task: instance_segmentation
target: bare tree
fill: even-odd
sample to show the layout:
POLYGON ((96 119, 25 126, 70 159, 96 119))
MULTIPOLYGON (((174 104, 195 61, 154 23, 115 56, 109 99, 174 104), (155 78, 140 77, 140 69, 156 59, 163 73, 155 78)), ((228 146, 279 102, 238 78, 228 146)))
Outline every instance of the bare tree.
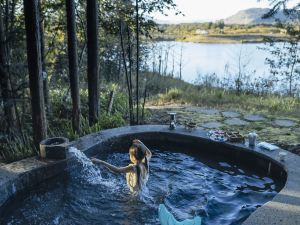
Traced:
POLYGON ((161 75, 162 75, 162 70, 161 72, 162 68, 162 48, 159 49, 159 54, 158 58, 159 60, 158 65, 159 63, 158 67, 159 66, 158 70, 158 74, 161 75))
POLYGON ((183 62, 183 45, 181 45, 180 52, 179 67, 179 79, 182 80, 182 76, 183 62))
POLYGON ((250 76, 250 74, 255 74, 256 71, 249 71, 249 64, 251 60, 248 52, 244 52, 243 49, 243 44, 242 44, 237 54, 237 58, 236 59, 237 63, 235 66, 234 71, 232 71, 234 77, 234 81, 235 89, 237 95, 240 95, 243 90, 243 87, 249 82, 250 76))
POLYGON ((266 64, 270 65, 270 71, 273 76, 273 81, 277 82, 281 82, 283 84, 287 84, 287 92, 289 96, 293 97, 295 93, 297 86, 297 82, 300 78, 300 60, 299 56, 300 48, 299 43, 296 41, 291 40, 291 41, 279 44, 272 42, 269 43, 269 47, 264 48, 270 51, 272 56, 266 59, 266 64))
POLYGON ((173 49, 172 56, 172 69, 171 73, 172 77, 174 77, 175 67, 175 53, 173 49))
POLYGON ((168 71, 168 65, 169 61, 168 63, 169 59, 169 53, 171 46, 167 45, 167 47, 165 51, 165 60, 164 58, 165 63, 164 72, 163 71, 164 75, 167 75, 168 71))

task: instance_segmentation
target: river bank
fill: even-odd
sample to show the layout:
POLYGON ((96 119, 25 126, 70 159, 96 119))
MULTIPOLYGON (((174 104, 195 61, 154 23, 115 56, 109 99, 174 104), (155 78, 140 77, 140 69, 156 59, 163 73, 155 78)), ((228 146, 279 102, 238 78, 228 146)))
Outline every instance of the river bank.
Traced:
POLYGON ((254 34, 253 33, 249 34, 244 33, 246 34, 225 34, 191 35, 178 36, 174 35, 165 35, 155 36, 154 39, 156 41, 167 41, 188 42, 194 43, 215 44, 237 44, 246 43, 250 44, 259 43, 264 43, 268 40, 271 39, 274 41, 279 42, 288 41, 289 37, 285 35, 279 35, 281 34, 273 35, 267 35, 258 33, 254 34))

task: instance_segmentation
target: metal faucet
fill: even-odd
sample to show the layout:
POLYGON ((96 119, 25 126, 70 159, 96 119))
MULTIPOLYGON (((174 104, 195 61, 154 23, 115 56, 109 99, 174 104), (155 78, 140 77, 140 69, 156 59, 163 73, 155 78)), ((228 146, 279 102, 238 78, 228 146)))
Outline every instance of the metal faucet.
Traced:
POLYGON ((169 129, 171 130, 175 130, 176 128, 176 113, 174 112, 170 113, 168 113, 170 116, 170 122, 169 129))

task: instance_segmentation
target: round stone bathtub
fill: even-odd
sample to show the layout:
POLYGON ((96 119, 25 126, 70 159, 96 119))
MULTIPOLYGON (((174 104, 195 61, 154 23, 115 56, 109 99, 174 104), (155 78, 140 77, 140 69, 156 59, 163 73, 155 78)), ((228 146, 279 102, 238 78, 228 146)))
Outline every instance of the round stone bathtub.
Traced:
POLYGON ((69 144, 84 152, 88 156, 95 156, 120 166, 128 164, 128 149, 133 139, 141 139, 153 152, 153 158, 150 164, 150 175, 147 192, 138 197, 129 195, 124 176, 113 175, 100 166, 88 176, 96 177, 98 168, 101 172, 101 179, 94 179, 90 184, 83 175, 86 168, 71 163, 75 157, 66 160, 54 161, 40 161, 35 158, 28 159, 1 167, 0 201, 1 224, 120 224, 159 224, 157 213, 158 204, 164 203, 180 221, 199 214, 203 219, 203 224, 299 224, 299 183, 296 178, 299 173, 295 165, 300 162, 298 157, 289 153, 284 165, 278 161, 278 152, 270 152, 249 148, 243 145, 213 142, 206 137, 205 131, 199 129, 190 133, 182 128, 170 132, 166 126, 137 126, 113 129, 86 136, 69 144))

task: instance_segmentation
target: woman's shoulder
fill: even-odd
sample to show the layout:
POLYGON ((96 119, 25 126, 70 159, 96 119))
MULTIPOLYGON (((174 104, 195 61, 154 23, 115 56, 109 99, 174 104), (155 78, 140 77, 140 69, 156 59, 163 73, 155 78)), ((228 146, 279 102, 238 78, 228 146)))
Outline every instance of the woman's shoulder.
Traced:
POLYGON ((128 167, 131 167, 133 171, 136 171, 136 165, 134 164, 129 164, 128 167))
POLYGON ((145 168, 147 171, 145 163, 141 163, 139 164, 129 164, 128 167, 132 167, 132 168, 134 172, 143 171, 145 168))

